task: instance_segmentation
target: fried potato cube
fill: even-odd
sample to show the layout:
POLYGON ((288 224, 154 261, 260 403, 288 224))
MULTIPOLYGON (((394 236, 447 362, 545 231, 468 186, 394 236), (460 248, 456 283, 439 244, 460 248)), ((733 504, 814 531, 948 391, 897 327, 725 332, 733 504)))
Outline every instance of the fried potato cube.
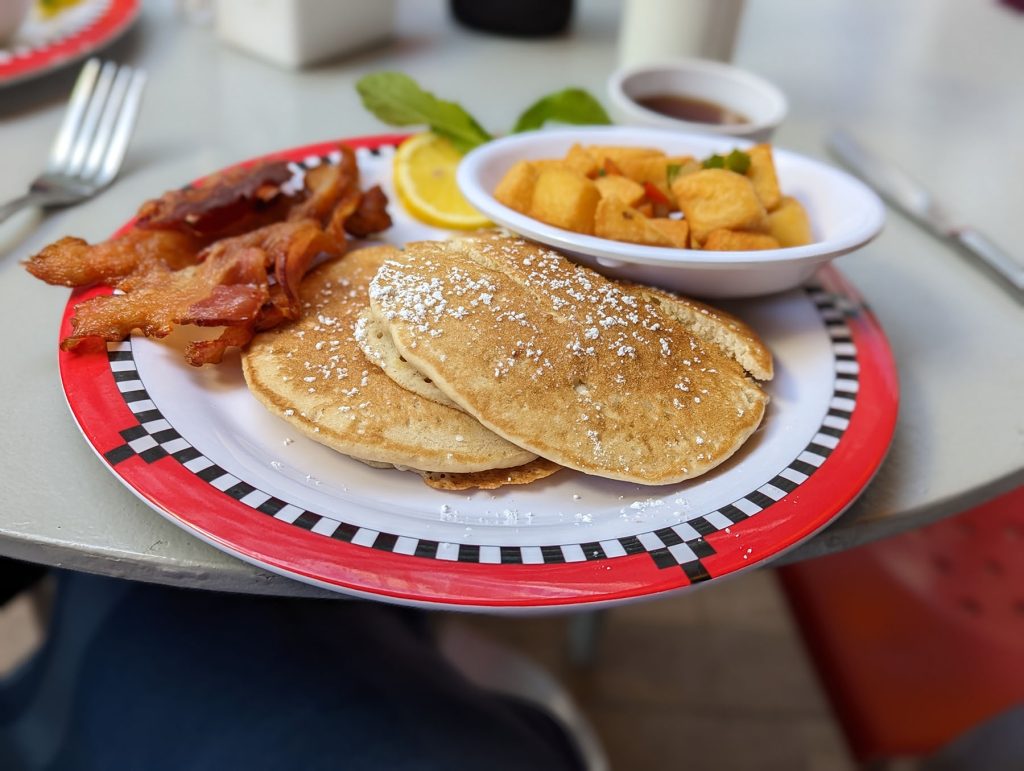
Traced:
POLYGON ((689 223, 683 219, 659 218, 646 219, 648 234, 648 243, 686 249, 689 245, 689 223), (651 238, 651 234, 656 234, 658 238, 658 244, 651 238))
POLYGON ((676 178, 672 185, 672 190, 685 217, 689 223, 690 231, 698 241, 703 242, 711 231, 722 228, 735 230, 761 227, 766 217, 765 209, 754 191, 753 185, 747 177, 728 170, 712 168, 702 170, 676 178))
POLYGON ((690 173, 700 169, 702 165, 690 156, 641 156, 633 158, 624 159, 620 164, 620 168, 625 176, 641 184, 650 183, 654 185, 674 204, 675 198, 671 191, 668 171, 670 166, 679 166, 678 174, 690 173))
POLYGON ((702 245, 705 250, 720 251, 742 251, 780 248, 780 244, 774 237, 765 234, 731 230, 722 228, 711 231, 702 245))
POLYGON ((539 172, 548 169, 558 169, 571 170, 567 165, 565 159, 537 159, 527 162, 539 172))
POLYGON ((594 183, 585 177, 565 169, 549 168, 540 171, 536 179, 531 204, 528 211, 529 215, 546 223, 584 234, 592 234, 594 230, 594 218, 600 195, 594 183))
POLYGON ((786 196, 782 198, 778 207, 768 215, 769 227, 769 233, 784 247, 798 246, 811 243, 813 239, 809 219, 805 210, 801 203, 794 198, 786 196))
POLYGON ((594 223, 594 235, 614 240, 635 243, 644 243, 648 219, 640 212, 630 206, 619 198, 611 196, 602 198, 596 208, 594 223))
POLYGON ((523 213, 529 213, 530 208, 538 175, 538 169, 534 163, 527 161, 519 161, 512 166, 499 183, 494 192, 495 198, 501 203, 516 211, 523 213))
POLYGON ((599 165, 603 165, 605 159, 609 159, 615 164, 621 167, 623 163, 633 159, 648 157, 664 157, 665 153, 655 148, 637 147, 592 145, 585 148, 595 159, 599 165))
POLYGON ((594 182, 602 198, 614 197, 619 199, 630 206, 634 206, 642 200, 645 194, 644 186, 624 176, 611 175, 596 178, 594 182))
POLYGON ((565 168, 585 176, 592 176, 598 171, 599 165, 599 159, 592 154, 589 150, 577 143, 572 146, 566 155, 563 163, 565 168))
POLYGON ((750 158, 750 165, 747 171, 747 175, 750 179, 758 197, 767 211, 771 212, 779 206, 782 196, 773 159, 771 144, 761 144, 750 148, 747 152, 750 158))
POLYGON ((605 197, 598 205, 595 217, 595 235, 619 241, 655 246, 687 248, 689 227, 685 220, 674 220, 667 218, 649 218, 616 197, 605 197))

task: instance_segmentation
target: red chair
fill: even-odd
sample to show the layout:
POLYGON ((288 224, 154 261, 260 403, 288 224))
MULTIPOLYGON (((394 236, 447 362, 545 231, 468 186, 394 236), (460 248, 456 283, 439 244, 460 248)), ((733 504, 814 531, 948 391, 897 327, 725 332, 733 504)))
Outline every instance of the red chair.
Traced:
POLYGON ((781 568, 778 573, 810 653, 855 758, 863 762, 895 757, 928 755, 986 719, 1024 701, 1024 490, 1023 486, 987 504, 928 527, 850 551, 781 568))

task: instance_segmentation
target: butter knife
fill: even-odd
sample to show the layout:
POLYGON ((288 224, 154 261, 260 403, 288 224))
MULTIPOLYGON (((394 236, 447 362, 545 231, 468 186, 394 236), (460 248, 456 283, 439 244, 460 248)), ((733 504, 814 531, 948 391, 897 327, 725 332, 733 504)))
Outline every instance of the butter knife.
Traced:
POLYGON ((933 234, 957 244, 979 260, 1007 283, 1020 299, 1024 299, 1024 266, 982 233, 970 227, 957 225, 948 213, 926 188, 892 163, 874 154, 846 132, 837 129, 827 137, 827 148, 846 166, 890 203, 933 234))

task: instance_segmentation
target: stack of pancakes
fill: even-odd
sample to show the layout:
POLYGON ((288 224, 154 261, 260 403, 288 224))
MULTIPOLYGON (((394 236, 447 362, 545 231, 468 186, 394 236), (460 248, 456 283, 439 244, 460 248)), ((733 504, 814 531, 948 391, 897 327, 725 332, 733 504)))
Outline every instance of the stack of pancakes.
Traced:
POLYGON ((660 290, 612 281, 534 243, 487 234, 450 241, 409 243, 402 251, 386 246, 358 250, 314 270, 301 285, 304 314, 301 321, 257 335, 243 357, 244 374, 251 390, 268 408, 317 441, 369 464, 415 470, 432 486, 449 490, 528 483, 566 467, 598 476, 650 485, 679 482, 703 474, 733 454, 760 424, 768 399, 756 381, 772 378, 771 354, 749 327, 725 313, 660 290))

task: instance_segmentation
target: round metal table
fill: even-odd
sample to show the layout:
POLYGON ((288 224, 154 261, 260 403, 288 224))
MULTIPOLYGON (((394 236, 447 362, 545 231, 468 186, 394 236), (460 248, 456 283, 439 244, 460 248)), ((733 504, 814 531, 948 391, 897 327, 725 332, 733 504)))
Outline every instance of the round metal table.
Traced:
MULTIPOLYGON (((521 41, 470 33, 451 22, 444 2, 400 2, 396 37, 384 47, 302 72, 288 72, 221 45, 209 27, 190 25, 169 0, 145 5, 138 25, 105 55, 143 67, 151 74, 144 109, 121 177, 110 190, 86 204, 47 216, 25 213, 0 227, 0 306, 7 339, 0 383, 3 444, 0 453, 0 554, 50 565, 133 579, 238 592, 307 596, 325 592, 251 567, 215 550, 171 525, 124 489, 85 445, 66 409, 56 367, 57 329, 68 294, 31 278, 18 262, 65 233, 102 240, 131 215, 138 202, 230 163, 284 147, 387 130, 362 109, 352 84, 366 72, 401 68, 441 95, 456 96, 492 130, 510 127, 520 109, 553 88, 578 84, 603 97, 603 82, 614 66, 619 4, 608 0, 579 3, 571 35, 546 41, 521 41)), ((824 158, 823 139, 829 128, 840 125, 911 170, 956 212, 1009 248, 1024 243, 1019 128, 1024 122, 1018 77, 1024 66, 1024 17, 997 3, 917 2, 884 4, 748 1, 735 60, 778 84, 790 98, 790 116, 774 138, 778 145, 824 158)), ((920 526, 970 507, 1024 483, 1024 308, 977 267, 893 212, 880 239, 837 264, 859 289, 887 331, 900 372, 902 400, 897 429, 888 459, 861 498, 832 526, 787 556, 789 560, 808 558, 920 526)), ((0 91, 1 159, 0 200, 17 196, 41 168, 78 68, 72 68, 0 91)))

